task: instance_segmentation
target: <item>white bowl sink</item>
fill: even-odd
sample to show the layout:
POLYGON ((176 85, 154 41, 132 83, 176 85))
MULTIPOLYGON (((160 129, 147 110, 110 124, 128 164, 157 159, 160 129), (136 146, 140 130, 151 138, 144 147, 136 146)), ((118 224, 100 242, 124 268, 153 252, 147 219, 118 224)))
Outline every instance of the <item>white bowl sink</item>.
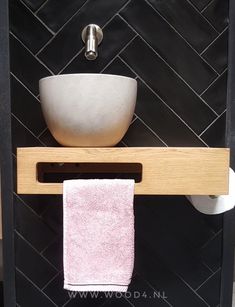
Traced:
POLYGON ((137 83, 134 79, 127 77, 115 75, 99 74, 67 74, 47 77, 40 80, 39 83, 41 104, 44 116, 49 129, 53 136, 61 145, 77 147, 113 146, 119 142, 127 131, 133 116, 136 102, 137 88, 137 83))

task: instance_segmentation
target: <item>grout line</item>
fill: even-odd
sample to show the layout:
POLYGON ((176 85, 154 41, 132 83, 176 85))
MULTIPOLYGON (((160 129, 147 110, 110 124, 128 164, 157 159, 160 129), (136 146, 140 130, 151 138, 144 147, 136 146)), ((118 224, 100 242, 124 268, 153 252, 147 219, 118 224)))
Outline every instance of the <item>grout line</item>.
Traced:
POLYGON ((227 72, 228 68, 225 68, 221 74, 214 80, 213 80, 209 86, 200 93, 200 96, 203 96, 206 91, 220 78, 221 78, 224 73, 227 72))
POLYGON ((125 146, 123 147, 128 147, 128 145, 122 140, 119 142, 121 143, 125 146))
MULTIPOLYGON (((162 57, 142 36, 141 37, 138 33, 131 25, 130 27, 134 32, 138 34, 140 38, 155 54, 169 67, 184 84, 200 99, 211 111, 217 115, 215 111, 200 97, 199 93, 196 92, 184 79, 174 68, 172 68, 170 64, 163 58, 162 57)), ((127 23, 127 22, 123 17, 119 15, 123 20, 127 23)), ((217 73, 216 73, 217 75, 219 74, 217 73)), ((217 76, 216 77, 217 79, 217 76)))
POLYGON ((201 297, 196 291, 196 290, 191 287, 178 273, 174 272, 175 274, 187 287, 199 298, 209 307, 212 307, 204 300, 205 299, 201 297))
POLYGON ((226 27, 225 28, 211 43, 199 54, 202 55, 212 46, 210 45, 213 45, 228 29, 228 26, 226 27))
POLYGON ((19 78, 11 71, 10 74, 24 87, 28 93, 32 95, 38 102, 40 102, 36 95, 34 94, 33 93, 19 78))
POLYGON ((138 35, 139 34, 135 34, 133 38, 117 53, 111 60, 108 64, 106 64, 100 72, 100 73, 104 73, 103 72, 111 63, 115 61, 122 52, 131 44, 138 35))
POLYGON ((128 298, 124 297, 126 296, 124 295, 121 296, 133 307, 135 307, 135 305, 130 302, 128 298))
MULTIPOLYGON (((141 277, 140 278, 144 280, 147 285, 153 290, 155 291, 153 292, 158 292, 152 284, 147 280, 138 272, 135 274, 141 277)), ((167 303, 170 307, 174 307, 174 306, 170 304, 166 298, 160 298, 167 303)))
POLYGON ((40 139, 40 138, 48 129, 46 126, 43 130, 37 137, 40 139))
MULTIPOLYGON (((43 255, 46 250, 52 245, 58 241, 58 239, 59 239, 63 240, 59 234, 55 234, 55 238, 45 247, 40 251, 40 255, 43 255)), ((50 227, 47 223, 46 225, 50 228, 50 227)), ((42 216, 39 217, 42 218, 42 216)), ((43 218, 42 221, 44 221, 43 218)), ((53 230, 52 230, 53 232, 55 231, 53 230)))
POLYGON ((50 0, 45 0, 47 1, 44 1, 34 13, 36 16, 37 14, 49 1, 50 0))
POLYGON ((49 280, 41 289, 41 292, 42 290, 44 294, 44 289, 58 276, 59 276, 60 273, 61 275, 61 271, 57 271, 59 272, 49 280))
POLYGON ((163 140, 154 130, 145 123, 145 121, 136 114, 136 119, 138 118, 147 129, 148 127, 148 131, 149 130, 163 143, 167 148, 168 146, 165 142, 164 140, 163 142, 163 140))
POLYGON ((212 273, 214 273, 214 272, 204 261, 200 262, 212 273))
POLYGON ((199 136, 201 137, 215 122, 221 118, 226 111, 226 109, 215 119, 201 132, 199 136))
POLYGON ((137 114, 135 113, 134 112, 134 117, 130 124, 130 125, 134 123, 135 122, 137 118, 137 114))
MULTIPOLYGON (((202 61, 206 62, 216 74, 218 74, 214 68, 203 58, 202 57, 198 51, 182 36, 180 32, 178 32, 178 30, 172 26, 162 14, 150 3, 149 4, 149 0, 145 0, 146 3, 161 17, 175 32, 180 36, 182 40, 184 40, 189 47, 200 57, 202 61)), ((218 34, 218 31, 217 32, 218 34)))
MULTIPOLYGON (((202 18, 204 18, 205 21, 214 29, 217 34, 219 34, 219 32, 215 27, 208 19, 208 18, 201 13, 203 12, 199 10, 194 3, 191 2, 191 0, 185 0, 189 3, 190 3, 191 6, 200 14, 202 18)), ((211 0, 213 1, 215 0, 211 0)))
POLYGON ((201 286, 199 286, 194 290, 198 291, 207 281, 208 283, 209 278, 210 279, 222 269, 221 268, 217 269, 214 273, 213 271, 213 274, 210 275, 207 279, 202 282, 203 283, 199 285, 201 286))
POLYGON ((215 1, 213 0, 212 0, 208 2, 205 6, 200 12, 201 14, 215 1))
POLYGON ((18 0, 34 17, 46 28, 44 29, 46 29, 53 35, 55 34, 54 31, 51 30, 38 16, 33 12, 31 8, 27 6, 25 2, 22 1, 24 0, 18 0))
POLYGON ((64 307, 74 298, 70 297, 72 298, 68 298, 70 299, 61 306, 64 307))
POLYGON ((32 136, 34 136, 45 148, 46 146, 47 145, 43 143, 45 142, 43 142, 29 129, 17 116, 13 113, 10 114, 25 128, 32 136))
POLYGON ((48 295, 41 291, 41 289, 27 276, 16 266, 15 268, 17 269, 15 270, 19 272, 17 273, 19 273, 27 280, 41 293, 55 306, 58 307, 51 299, 48 295))
MULTIPOLYGON (((196 132, 180 117, 165 101, 149 86, 138 74, 138 77, 157 98, 160 99, 161 102, 178 118, 179 118, 180 121, 184 123, 193 134, 207 147, 209 147, 200 137, 200 136, 196 134, 196 132)), ((136 73, 119 55, 119 57, 123 62, 125 64, 136 74, 136 73)))
POLYGON ((44 256, 45 255, 40 254, 36 248, 25 238, 24 237, 24 236, 19 233, 21 232, 17 232, 19 231, 15 229, 14 231, 25 243, 26 241, 26 244, 30 246, 37 254, 39 256, 45 260, 45 262, 46 262, 56 271, 55 275, 56 274, 60 271, 44 256))
POLYGON ((18 195, 20 194, 18 194, 14 191, 13 193, 20 201, 21 202, 26 206, 28 210, 29 210, 37 217, 42 221, 44 222, 41 217, 41 216, 36 213, 23 199, 18 195))
MULTIPOLYGON (((119 12, 123 9, 129 4, 131 0, 128 0, 112 17, 107 20, 101 28, 104 29, 105 29, 106 26, 117 16, 119 16, 119 12)), ((72 63, 74 59, 78 57, 84 49, 85 47, 83 46, 69 61, 58 73, 59 74, 60 74, 72 63)), ((129 28, 132 28, 129 26, 128 24, 129 28)))
POLYGON ((75 59, 76 58, 82 53, 85 48, 86 47, 82 47, 68 62, 58 73, 58 75, 62 73, 63 73, 63 72, 75 59))
MULTIPOLYGON (((40 254, 44 254, 42 253, 52 244, 57 240, 58 240, 59 236, 44 220, 41 213, 41 215, 40 215, 35 212, 20 196, 14 191, 13 193, 26 208, 35 216, 47 227, 55 234, 55 238, 45 247, 39 252, 38 250, 39 255, 40 254)), ((45 212, 48 207, 46 207, 46 209, 42 212, 45 212)))
POLYGON ((26 49, 40 64, 41 64, 53 75, 54 75, 53 71, 48 68, 45 63, 40 60, 37 56, 38 55, 33 54, 31 50, 12 32, 9 33, 26 49))
POLYGON ((220 235, 221 232, 222 234, 223 229, 218 230, 220 231, 214 232, 213 230, 214 233, 212 237, 211 235, 211 238, 204 243, 199 249, 200 250, 204 249, 208 244, 212 241, 219 235, 220 235))

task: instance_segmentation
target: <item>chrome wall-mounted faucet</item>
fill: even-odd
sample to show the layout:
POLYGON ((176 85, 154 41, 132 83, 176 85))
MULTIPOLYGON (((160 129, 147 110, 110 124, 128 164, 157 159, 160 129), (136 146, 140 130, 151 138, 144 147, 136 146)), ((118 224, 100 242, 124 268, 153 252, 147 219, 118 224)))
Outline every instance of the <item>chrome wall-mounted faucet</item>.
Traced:
POLYGON ((89 24, 83 29, 82 34, 82 39, 85 44, 85 57, 89 60, 94 60, 96 59, 98 55, 98 50, 97 52, 98 46, 101 42, 103 38, 103 33, 101 28, 97 25, 93 24, 89 24))

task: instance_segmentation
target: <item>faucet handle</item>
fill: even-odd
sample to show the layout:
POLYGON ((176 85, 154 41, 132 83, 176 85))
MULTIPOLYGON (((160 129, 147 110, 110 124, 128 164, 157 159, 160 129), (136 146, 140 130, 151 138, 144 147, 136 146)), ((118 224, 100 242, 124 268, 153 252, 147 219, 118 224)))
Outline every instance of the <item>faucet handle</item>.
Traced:
POLYGON ((103 32, 101 28, 97 25, 93 24, 89 24, 83 29, 82 34, 82 39, 85 44, 85 57, 89 60, 94 60, 97 58, 98 54, 98 46, 101 42, 103 38, 103 32))

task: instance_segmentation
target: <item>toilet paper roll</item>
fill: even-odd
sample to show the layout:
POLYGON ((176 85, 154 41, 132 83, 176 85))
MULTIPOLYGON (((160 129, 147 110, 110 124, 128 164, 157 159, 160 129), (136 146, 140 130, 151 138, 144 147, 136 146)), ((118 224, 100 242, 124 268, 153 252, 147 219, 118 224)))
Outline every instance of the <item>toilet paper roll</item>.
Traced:
POLYGON ((188 199, 197 210, 205 214, 213 215, 214 214, 219 214, 225 212, 234 208, 235 204, 235 174, 234 172, 230 167, 229 172, 229 194, 227 195, 221 195, 217 197, 209 196, 202 196, 196 195, 186 196, 188 199))

